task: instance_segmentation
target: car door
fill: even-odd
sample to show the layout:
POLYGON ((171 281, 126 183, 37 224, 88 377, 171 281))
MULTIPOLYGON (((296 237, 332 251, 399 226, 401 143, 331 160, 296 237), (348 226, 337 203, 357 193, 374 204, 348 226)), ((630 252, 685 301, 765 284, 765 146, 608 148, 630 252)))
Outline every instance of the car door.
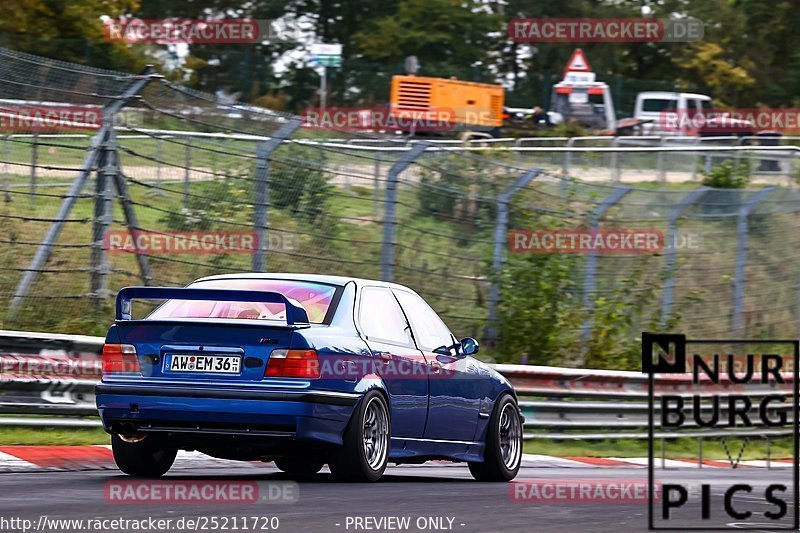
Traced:
POLYGON ((484 399, 485 392, 482 378, 476 367, 477 363, 473 358, 456 355, 454 350, 436 350, 444 347, 453 346, 457 341, 445 324, 425 301, 413 292, 397 289, 392 289, 411 325, 417 347, 422 351, 428 364, 430 393, 427 423, 423 437, 430 439, 472 441, 475 437, 481 404, 484 399))
POLYGON ((414 344, 411 329, 395 297, 387 287, 367 286, 362 288, 359 300, 359 329, 373 355, 374 367, 383 380, 389 395, 391 418, 391 433, 393 438, 423 438, 428 406, 428 383, 426 361, 414 344))

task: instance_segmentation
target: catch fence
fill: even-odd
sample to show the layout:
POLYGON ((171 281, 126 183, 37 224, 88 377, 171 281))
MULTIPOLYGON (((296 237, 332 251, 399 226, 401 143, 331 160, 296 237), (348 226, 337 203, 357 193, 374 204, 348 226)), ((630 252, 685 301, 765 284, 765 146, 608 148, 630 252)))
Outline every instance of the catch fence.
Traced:
POLYGON ((469 143, 415 141, 304 127, 297 117, 251 106, 219 103, 212 96, 175 85, 150 70, 134 75, 92 69, 0 49, 0 100, 3 107, 52 103, 99 110, 103 120, 88 132, 11 129, 0 140, 0 321, 7 328, 100 333, 108 323, 114 294, 126 284, 182 285, 205 275, 247 271, 321 273, 391 280, 413 287, 431 303, 456 333, 485 339, 499 359, 633 367, 632 361, 603 361, 609 342, 638 343, 638 333, 652 324, 681 330, 691 337, 757 336, 794 337, 800 328, 800 271, 797 256, 799 192, 790 186, 798 153, 790 138, 778 146, 753 146, 736 142, 651 139, 477 141, 469 143), (656 252, 625 254, 596 251, 543 253, 513 246, 515 233, 576 230, 660 233, 661 244, 656 252), (208 250, 152 249, 113 247, 109 236, 142 235, 167 237, 188 232, 253 235, 258 246, 208 250), (696 181, 723 160, 744 160, 764 186, 747 189, 710 189, 696 181))

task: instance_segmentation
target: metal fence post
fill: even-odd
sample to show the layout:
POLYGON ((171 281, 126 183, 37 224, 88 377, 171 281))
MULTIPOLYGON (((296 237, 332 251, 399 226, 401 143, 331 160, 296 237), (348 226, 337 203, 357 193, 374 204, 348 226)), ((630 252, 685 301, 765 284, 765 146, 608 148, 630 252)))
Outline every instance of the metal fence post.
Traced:
MULTIPOLYGON (((113 124, 104 122, 97 134, 92 140, 80 171, 73 181, 62 202, 54 221, 50 226, 44 238, 36 250, 33 257, 17 287, 8 309, 8 316, 12 317, 30 290, 38 275, 51 256, 53 247, 57 241, 64 226, 65 222, 77 201, 90 175, 98 160, 100 147, 113 132, 113 124)), ((114 115, 121 109, 145 87, 153 77, 153 66, 148 66, 138 75, 133 77, 133 81, 124 93, 108 104, 104 110, 104 114, 114 115)))
POLYGON ((252 271, 261 272, 265 271, 265 254, 268 247, 267 236, 267 230, 269 191, 269 158, 280 145, 286 140, 301 126, 302 122, 299 118, 293 118, 282 125, 270 139, 259 144, 256 150, 256 155, 254 193, 254 228, 256 232, 256 249, 252 261, 252 271))
MULTIPOLYGON (((619 182, 621 176, 619 158, 619 154, 616 150, 611 153, 611 174, 613 182, 619 182)), ((613 148, 619 147, 619 137, 614 137, 612 144, 613 148)))
POLYGON ((660 149, 657 153, 656 169, 657 173, 656 179, 661 183, 666 183, 666 173, 664 157, 664 151, 660 149))
POLYGON ((486 341, 491 344, 497 340, 497 307, 500 299, 499 295, 500 289, 499 277, 505 261, 505 250, 507 245, 508 213, 510 201, 515 193, 529 184, 541 173, 541 169, 529 169, 498 196, 496 201, 497 211, 494 238, 494 245, 492 271, 492 278, 488 295, 488 326, 485 333, 486 341))
MULTIPOLYGON (((113 168, 111 173, 123 211, 123 213, 129 232, 135 237, 136 233, 141 230, 129 191, 125 177, 122 173, 121 164, 118 156, 118 152, 115 150, 110 153, 110 158, 113 168)), ((149 285, 152 279, 152 275, 149 263, 148 255, 139 251, 136 238, 133 239, 135 256, 139 267, 141 280, 144 285, 149 285)), ((114 147, 116 147, 116 134, 113 129, 109 135, 114 147)))
POLYGON ((385 211, 383 225, 383 235, 381 255, 381 281, 393 281, 394 275, 393 269, 394 265, 395 231, 396 220, 397 188, 399 175, 419 157, 420 157, 431 144, 423 142, 415 144, 396 161, 388 171, 385 193, 385 211))
MULTIPOLYGON (((596 287, 597 254, 596 250, 590 250, 588 254, 583 291, 583 299, 584 307, 589 313, 586 319, 582 325, 582 339, 585 347, 591 335, 591 331, 593 324, 594 297, 593 297, 596 287)), ((600 223, 605 213, 631 191, 632 187, 620 187, 605 198, 591 214, 591 222, 590 229, 595 231, 599 229, 600 223)))
POLYGON ((562 170, 563 174, 567 175, 571 172, 572 160, 572 153, 571 149, 574 145, 575 138, 573 137, 566 142, 565 146, 569 150, 565 150, 563 159, 562 170))
POLYGON ((667 247, 665 261, 665 273, 668 276, 664 284, 662 303, 661 320, 661 327, 665 326, 668 318, 672 311, 674 287, 675 287, 675 269, 677 258, 677 251, 674 245, 677 237, 677 221, 686 209, 703 197, 710 188, 702 186, 688 193, 680 203, 671 210, 668 220, 668 226, 667 233, 665 237, 665 244, 667 247))
MULTIPOLYGON (((110 135, 99 149, 98 167, 96 177, 96 183, 91 258, 90 265, 91 269, 90 292, 95 305, 99 308, 108 295, 107 276, 109 269, 108 259, 104 241, 113 218, 113 202, 112 185, 113 175, 116 171, 114 160, 116 153, 116 146, 115 139, 110 135)), ((103 117, 104 124, 110 120, 112 124, 115 117, 103 117)))
POLYGON ((743 316, 745 296, 745 270, 747 258, 748 244, 748 232, 749 228, 748 217, 761 201, 762 201, 776 188, 773 186, 764 188, 747 201, 744 205, 739 208, 737 219, 737 242, 734 287, 733 316, 733 331, 736 335, 742 333, 743 327, 743 316))
POLYGON ((374 179, 373 202, 373 215, 375 220, 377 221, 380 213, 380 184, 381 162, 380 156, 376 155, 374 163, 374 179))
POLYGON ((189 137, 185 137, 184 169, 183 205, 187 210, 189 206, 190 180, 191 156, 191 141, 189 137))

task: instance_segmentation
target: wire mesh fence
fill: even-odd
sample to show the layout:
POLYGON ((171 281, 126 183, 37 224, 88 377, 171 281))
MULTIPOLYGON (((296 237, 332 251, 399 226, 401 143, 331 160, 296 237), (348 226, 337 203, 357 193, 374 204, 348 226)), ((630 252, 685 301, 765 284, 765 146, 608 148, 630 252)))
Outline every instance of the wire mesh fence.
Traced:
POLYGON ((772 158, 794 165, 794 152, 781 145, 770 153, 745 147, 711 153, 697 147, 675 152, 644 139, 609 139, 603 147, 579 140, 569 141, 576 152, 549 151, 554 143, 515 142, 516 147, 415 142, 358 133, 305 128, 297 117, 250 106, 217 102, 212 96, 176 86, 151 71, 133 75, 88 69, 0 49, 0 106, 10 116, 25 108, 71 107, 100 115, 99 122, 59 128, 4 121, 0 164, 0 323, 3 327, 47 331, 99 333, 105 329, 115 293, 126 284, 183 285, 203 276, 247 271, 321 273, 390 280, 410 286, 425 297, 457 333, 487 340, 499 359, 634 367, 633 351, 625 351, 644 328, 674 327, 693 337, 744 336, 795 337, 800 326, 800 272, 796 258, 800 191, 784 186, 729 190, 698 187, 696 176, 675 185, 625 183, 625 174, 698 174, 724 160, 772 158), (617 241, 655 234, 658 246, 625 251, 618 248, 540 245, 548 238, 580 238, 581 231, 591 239, 615 234, 617 241), (608 152, 598 148, 629 148, 638 146, 649 151, 608 152), (607 359, 624 351, 630 359, 607 359))

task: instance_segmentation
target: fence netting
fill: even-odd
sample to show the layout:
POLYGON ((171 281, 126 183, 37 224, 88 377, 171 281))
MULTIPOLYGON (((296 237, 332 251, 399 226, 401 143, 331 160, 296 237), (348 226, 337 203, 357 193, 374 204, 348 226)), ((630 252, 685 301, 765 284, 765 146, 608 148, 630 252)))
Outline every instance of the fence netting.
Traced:
MULTIPOLYGON (((5 122, 0 144, 0 323, 5 328, 98 334, 107 326, 115 292, 128 284, 182 285, 207 275, 253 271, 323 273, 377 279, 383 277, 414 288, 430 302, 458 335, 489 340, 497 358, 538 362, 632 365, 602 359, 646 329, 671 328, 693 337, 795 337, 800 323, 800 274, 797 257, 799 191, 789 186, 769 186, 746 189, 703 189, 695 182, 642 184, 625 182, 642 174, 697 173, 740 154, 669 153, 553 152, 431 141, 416 159, 405 161, 414 146, 426 141, 304 127, 291 115, 215 98, 174 84, 155 74, 123 74, 68 64, 0 49, 0 116, 11 116, 21 108, 72 108, 99 113, 102 121, 66 129, 5 122), (660 247, 645 253, 536 249, 529 236, 575 232, 652 232, 661 235, 660 247), (200 232, 226 236, 225 249, 184 250, 153 245, 157 238, 200 232), (150 234, 150 251, 125 246, 128 236, 150 234), (87 177, 82 187, 74 186, 81 173, 87 177), (144 76, 148 83, 128 94, 144 76), (113 117, 103 114, 117 104, 113 117)), ((642 139, 596 142, 591 146, 653 146, 642 139)), ((555 143, 542 139, 515 143, 518 148, 545 148, 555 143)))

